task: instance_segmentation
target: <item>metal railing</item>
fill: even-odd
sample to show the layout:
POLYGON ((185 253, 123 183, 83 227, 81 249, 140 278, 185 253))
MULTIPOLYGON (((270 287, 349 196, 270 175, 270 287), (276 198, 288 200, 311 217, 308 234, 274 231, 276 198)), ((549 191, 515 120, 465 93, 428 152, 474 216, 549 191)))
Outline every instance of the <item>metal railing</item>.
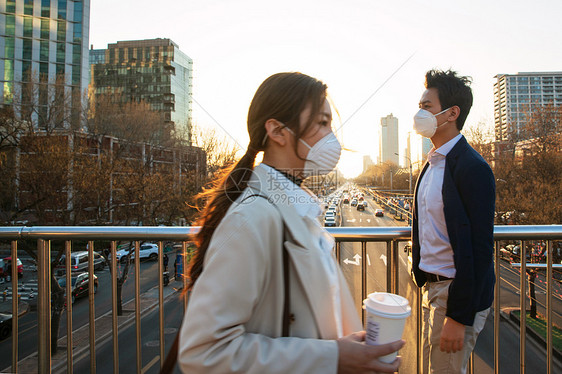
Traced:
MULTIPOLYGON (((118 373, 119 367, 117 301, 117 281, 116 260, 117 241, 134 241, 135 299, 136 353, 137 373, 141 372, 140 320, 140 241, 158 241, 159 250, 158 263, 158 275, 163 273, 163 241, 183 242, 183 271, 187 266, 186 259, 187 243, 198 228, 191 227, 0 227, 0 240, 11 241, 11 259, 17 258, 18 240, 29 239, 37 241, 38 314, 38 344, 37 373, 50 373, 52 369, 51 354, 51 241, 65 241, 66 267, 66 294, 70 296, 70 256, 73 240, 88 240, 89 256, 88 268, 89 276, 89 341, 91 374, 96 372, 96 351, 93 277, 94 271, 94 240, 111 240, 110 262, 111 271, 113 346, 113 370, 118 373)), ((541 226, 496 226, 494 231, 496 275, 494 310, 494 371, 499 374, 499 337, 500 303, 499 293, 500 275, 499 240, 521 240, 521 258, 525 258, 525 240, 547 240, 546 279, 547 283, 546 306, 547 335, 546 339, 547 373, 552 373, 553 358, 552 329, 552 285, 553 253, 552 240, 562 240, 562 225, 545 225, 541 226)), ((410 227, 341 227, 327 229, 336 238, 336 259, 340 262, 341 242, 361 242, 362 258, 366 258, 367 242, 385 242, 388 261, 387 269, 387 292, 399 293, 399 243, 410 239, 410 227)), ((17 281, 12 283, 12 329, 12 365, 9 372, 18 373, 18 312, 17 281)), ((67 322, 67 354, 66 358, 67 372, 73 372, 72 303, 66 302, 67 322)), ((163 310, 163 278, 159 275, 158 290, 160 357, 165 358, 163 310)), ((421 372, 422 347, 421 342, 421 291, 418 291, 417 326, 417 371, 421 372)), ((520 318, 520 363, 521 373, 525 373, 526 318, 520 318)), ((367 297, 367 262, 362 260, 361 277, 361 295, 363 299, 367 297)), ((520 276, 520 305, 526 305, 526 277, 520 276)), ((17 280, 17 267, 12 265, 12 279, 17 280)), ((526 265, 523 261, 520 274, 525 274, 526 265)), ((188 301, 185 297, 183 305, 185 311, 188 301)), ((474 371, 470 360, 470 372, 474 371)), ((188 280, 183 276, 184 286, 188 280)))

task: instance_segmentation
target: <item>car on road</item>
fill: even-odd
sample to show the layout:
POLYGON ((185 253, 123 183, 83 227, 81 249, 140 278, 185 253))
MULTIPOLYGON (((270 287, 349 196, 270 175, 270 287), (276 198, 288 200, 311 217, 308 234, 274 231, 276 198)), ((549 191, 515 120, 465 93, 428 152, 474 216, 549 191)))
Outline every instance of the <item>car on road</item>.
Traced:
MULTIPOLYGON (((144 259, 157 260, 159 251, 158 249, 158 245, 153 243, 145 243, 140 246, 139 257, 141 260, 144 259)), ((123 263, 126 261, 126 255, 130 253, 130 261, 134 260, 135 256, 135 252, 134 248, 130 249, 123 249, 116 252, 116 256, 117 260, 123 263)))
POLYGON ((383 217, 384 215, 384 213, 383 209, 376 209, 375 212, 375 216, 379 217, 383 217))
POLYGON ((5 339, 9 337, 11 335, 12 327, 12 314, 0 313, 0 341, 5 339))
POLYGON ((330 217, 328 216, 324 218, 324 226, 327 227, 334 227, 336 226, 336 222, 335 217, 330 217))
MULTIPOLYGON (((71 253, 70 262, 71 272, 83 272, 88 270, 88 266, 89 260, 88 251, 80 251, 71 253)), ((94 271, 99 270, 103 270, 105 266, 105 260, 98 252, 93 252, 94 266, 94 271)), ((57 275, 61 275, 65 273, 66 267, 66 260, 65 255, 62 255, 58 265, 56 267, 56 271, 57 275)))
MULTIPOLYGON (((89 273, 85 272, 78 274, 72 274, 71 279, 71 303, 74 304, 76 299, 80 297, 87 296, 89 291, 89 273)), ((66 276, 58 279, 59 285, 66 291, 66 276)), ((97 289, 99 284, 97 276, 94 273, 93 277, 94 279, 94 293, 97 293, 97 289)))
POLYGON ((325 217, 333 217, 335 218, 336 216, 336 212, 331 210, 330 210, 325 213, 325 217))
POLYGON ((350 204, 351 206, 355 206, 356 207, 358 203, 358 201, 355 197, 354 199, 352 199, 350 204))
MULTIPOLYGON (((10 276, 11 278, 11 273, 9 274, 4 274, 4 273, 9 266, 11 270, 11 265, 12 259, 11 257, 7 257, 3 259, 0 259, 0 278, 7 277, 5 276, 10 276)), ((18 278, 22 279, 23 275, 23 266, 22 261, 18 258, 16 259, 18 278)))
POLYGON ((357 210, 360 211, 365 211, 366 205, 367 205, 366 202, 359 202, 357 205, 357 210))

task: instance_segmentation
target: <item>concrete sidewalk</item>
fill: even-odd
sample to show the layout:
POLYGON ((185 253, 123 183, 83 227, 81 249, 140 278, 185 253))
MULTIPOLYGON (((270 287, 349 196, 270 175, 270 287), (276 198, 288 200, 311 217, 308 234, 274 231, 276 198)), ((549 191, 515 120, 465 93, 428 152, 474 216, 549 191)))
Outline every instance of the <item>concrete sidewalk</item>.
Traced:
MULTIPOLYGON (((87 324, 73 331, 72 335, 73 351, 73 358, 75 362, 90 355, 89 325, 87 324)), ((112 312, 110 311, 102 315, 95 318, 95 335, 96 347, 112 341, 113 335, 112 312)), ((67 369, 67 339, 65 335, 64 337, 58 339, 58 346, 57 353, 51 357, 51 369, 53 373, 64 373, 67 369)), ((140 295, 140 301, 141 317, 147 313, 158 307, 158 286, 155 286, 146 292, 140 295)), ((118 321, 118 327, 120 331, 135 323, 135 300, 134 298, 123 305, 123 315, 117 317, 118 321)), ((38 373, 38 356, 37 352, 18 362, 18 370, 22 373, 38 373)), ((183 282, 172 279, 169 285, 164 288, 164 302, 168 298, 172 296, 177 292, 182 290, 183 282)), ((65 325, 60 327, 65 330, 65 325)))

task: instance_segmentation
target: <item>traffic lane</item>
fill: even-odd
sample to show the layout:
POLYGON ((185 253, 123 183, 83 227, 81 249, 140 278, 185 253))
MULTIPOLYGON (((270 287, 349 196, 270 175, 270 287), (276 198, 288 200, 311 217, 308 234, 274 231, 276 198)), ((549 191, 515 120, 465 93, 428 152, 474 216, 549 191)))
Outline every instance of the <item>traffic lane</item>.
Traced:
MULTIPOLYGON (((94 296, 95 303, 95 317, 100 316, 112 310, 112 297, 111 274, 107 266, 104 271, 96 272, 99 284, 98 291, 94 296)), ((151 288, 157 285, 158 280, 157 275, 158 265, 157 261, 141 261, 140 266, 140 294, 146 292, 151 288)), ((89 323, 89 298, 86 296, 75 300, 72 310, 72 317, 73 331, 89 323)), ((122 305, 135 298, 135 272, 134 263, 130 263, 127 279, 123 285, 122 292, 122 305)), ((59 337, 66 336, 66 313, 63 313, 60 324, 59 337)))
MULTIPOLYGON (((33 311, 28 313, 19 319, 18 338, 18 357, 21 359, 37 351, 37 312, 33 311)), ((111 295, 111 275, 107 266, 105 269, 95 273, 98 278, 99 285, 98 292, 94 295, 95 315, 97 317, 111 311, 112 306, 111 295)), ((73 331, 89 323, 89 307, 88 296, 76 299, 72 309, 72 319, 73 331)), ((158 267, 157 262, 151 261, 141 261, 141 267, 140 288, 142 294, 157 285, 157 281, 156 275, 158 267)), ((0 341, 0 366, 3 370, 11 366, 11 359, 12 341, 11 338, 0 341)), ((122 296, 124 305, 127 301, 134 299, 134 264, 131 264, 128 277, 123 286, 123 291, 122 296)), ((59 327, 59 337, 66 337, 67 326, 66 309, 62 312, 59 327)), ((33 280, 33 273, 29 277, 24 279, 27 281, 33 280)))
MULTIPOLYGON (((141 317, 141 343, 142 373, 159 373, 160 367, 159 326, 159 312, 157 308, 141 317)), ((165 354, 167 354, 180 327, 184 315, 181 293, 177 292, 164 302, 164 328, 165 354)), ((119 372, 127 373, 136 371, 136 328, 134 323, 129 326, 120 330, 118 335, 119 363, 119 372)), ((96 347, 96 371, 100 373, 108 373, 113 372, 113 343, 110 339, 106 344, 96 347)), ((89 355, 74 364, 74 372, 85 373, 90 373, 90 366, 89 355)), ((176 368, 175 373, 182 373, 176 368)))

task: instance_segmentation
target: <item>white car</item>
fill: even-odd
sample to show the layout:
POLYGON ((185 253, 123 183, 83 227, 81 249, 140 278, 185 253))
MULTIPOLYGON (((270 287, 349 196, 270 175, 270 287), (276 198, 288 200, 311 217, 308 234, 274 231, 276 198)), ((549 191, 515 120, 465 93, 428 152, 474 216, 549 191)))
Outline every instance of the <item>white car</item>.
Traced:
POLYGON ((335 217, 332 217, 326 216, 324 220, 324 226, 327 227, 334 227, 336 226, 336 222, 335 217))
MULTIPOLYGON (((159 251, 158 250, 158 245, 153 243, 145 243, 140 246, 139 255, 139 259, 144 259, 157 260, 159 251)), ((135 249, 134 247, 129 250, 127 249, 120 250, 116 252, 116 256, 117 260, 121 262, 125 262, 126 255, 130 252, 130 261, 134 260, 135 256, 135 249)))

